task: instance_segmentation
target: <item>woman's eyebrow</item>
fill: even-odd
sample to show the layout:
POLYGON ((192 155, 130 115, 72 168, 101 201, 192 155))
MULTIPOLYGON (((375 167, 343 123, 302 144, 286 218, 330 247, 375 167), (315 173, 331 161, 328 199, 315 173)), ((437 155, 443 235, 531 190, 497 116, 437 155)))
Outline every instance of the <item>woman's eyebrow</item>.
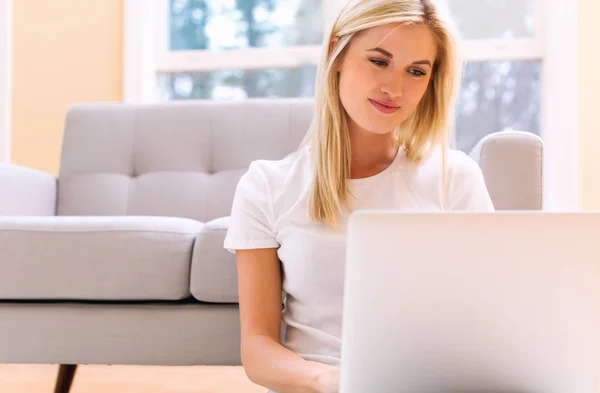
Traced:
MULTIPOLYGON (((386 50, 379 47, 374 47, 376 48, 369 49, 366 51, 375 51, 380 53, 390 58, 391 59, 393 59, 393 54, 386 50)), ((428 65, 431 67, 432 63, 428 60, 421 60, 411 63, 414 65, 428 65)))
POLYGON ((411 64, 415 65, 429 65, 431 68, 431 62, 428 60, 418 60, 420 61, 416 61, 411 64))
POLYGON ((379 47, 374 47, 376 48, 369 49, 366 51, 375 51, 380 53, 390 58, 390 59, 393 58, 393 54, 379 47))

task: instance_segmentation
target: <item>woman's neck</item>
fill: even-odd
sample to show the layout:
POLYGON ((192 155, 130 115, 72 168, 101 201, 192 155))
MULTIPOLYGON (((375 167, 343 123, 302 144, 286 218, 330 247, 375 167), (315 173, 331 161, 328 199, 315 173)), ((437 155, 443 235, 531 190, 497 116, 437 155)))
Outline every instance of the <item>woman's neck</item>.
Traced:
POLYGON ((379 134, 367 131, 354 124, 349 124, 349 132, 352 152, 351 169, 351 178, 355 179, 373 176, 389 167, 396 157, 398 150, 398 145, 395 140, 392 132, 384 134, 379 134))

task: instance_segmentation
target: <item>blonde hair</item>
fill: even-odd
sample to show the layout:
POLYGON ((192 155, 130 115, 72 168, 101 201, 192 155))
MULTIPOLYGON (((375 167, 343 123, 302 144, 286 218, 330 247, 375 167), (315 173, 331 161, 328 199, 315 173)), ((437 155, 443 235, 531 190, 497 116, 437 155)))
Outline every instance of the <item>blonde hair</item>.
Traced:
POLYGON ((351 147, 346 115, 340 100, 338 77, 336 72, 353 37, 362 30, 397 22, 403 26, 420 24, 428 26, 436 40, 438 51, 433 67, 431 79, 424 95, 413 114, 401 124, 397 125, 393 131, 408 160, 419 163, 434 147, 442 146, 442 198, 444 198, 445 181, 445 159, 449 136, 448 128, 453 114, 456 92, 461 70, 455 30, 442 16, 431 0, 350 0, 341 11, 324 41, 321 59, 317 74, 314 118, 303 144, 311 144, 314 173, 308 208, 310 217, 313 221, 326 223, 330 226, 335 226, 337 216, 343 206, 348 207, 349 195, 348 185, 351 163, 351 147), (335 36, 339 39, 334 49, 330 54, 330 42, 335 36))

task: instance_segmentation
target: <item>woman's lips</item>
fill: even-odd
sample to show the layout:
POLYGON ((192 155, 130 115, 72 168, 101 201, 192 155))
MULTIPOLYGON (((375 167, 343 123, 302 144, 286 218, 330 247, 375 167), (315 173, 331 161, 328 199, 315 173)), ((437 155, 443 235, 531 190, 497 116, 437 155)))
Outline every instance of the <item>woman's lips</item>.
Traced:
POLYGON ((369 99, 369 100, 374 107, 379 111, 385 114, 392 114, 396 112, 400 109, 400 107, 394 104, 388 102, 369 99))

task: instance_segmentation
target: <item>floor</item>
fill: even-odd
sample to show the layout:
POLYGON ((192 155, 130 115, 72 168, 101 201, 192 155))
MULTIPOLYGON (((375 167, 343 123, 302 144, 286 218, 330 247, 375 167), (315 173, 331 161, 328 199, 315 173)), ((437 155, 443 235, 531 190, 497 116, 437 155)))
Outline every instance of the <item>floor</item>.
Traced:
MULTIPOLYGON (((233 392, 240 393, 265 393, 266 389, 255 385, 249 381, 240 367, 152 367, 130 366, 80 366, 77 371, 72 388, 70 393, 103 393, 107 392, 130 393, 227 393, 233 392)), ((58 366, 52 365, 6 365, 0 364, 0 393, 52 393, 58 366)))

